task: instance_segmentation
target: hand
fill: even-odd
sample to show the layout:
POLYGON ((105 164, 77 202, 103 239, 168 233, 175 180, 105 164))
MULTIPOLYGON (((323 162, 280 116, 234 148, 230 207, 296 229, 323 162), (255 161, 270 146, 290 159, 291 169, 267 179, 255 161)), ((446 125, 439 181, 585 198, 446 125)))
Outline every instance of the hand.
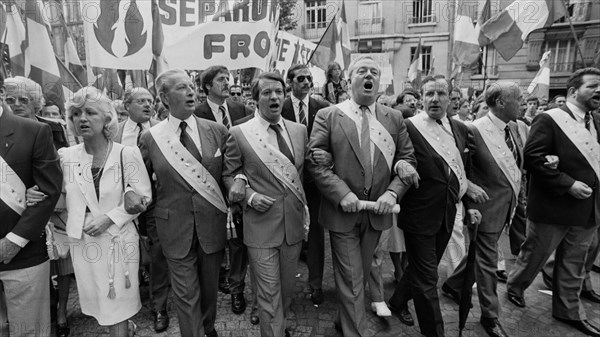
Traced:
POLYGON ((580 181, 575 181, 568 191, 568 193, 572 196, 577 199, 586 199, 590 197, 592 195, 593 191, 589 186, 584 183, 580 181))
POLYGON ((401 160, 397 166, 397 174, 401 181, 407 186, 414 185, 417 190, 419 187, 419 182, 420 177, 415 168, 409 163, 401 160))
POLYGON ((311 149, 312 153, 312 156, 316 163, 320 165, 320 166, 331 167, 333 163, 331 154, 323 150, 321 150, 317 148, 313 148, 311 149))
POLYGON ((396 197, 395 197, 388 191, 387 191, 379 197, 376 203, 374 213, 379 214, 377 215, 387 214, 391 213, 393 207, 396 203, 396 197))
POLYGON ((18 254, 21 249, 21 247, 7 239, 5 236, 4 238, 0 239, 0 262, 2 262, 6 264, 8 263, 18 254))
POLYGON ((133 191, 127 191, 124 196, 124 203, 126 212, 130 214, 137 214, 143 212, 147 209, 147 202, 145 197, 139 195, 133 191))
POLYGON ((268 210, 274 203, 275 199, 272 198, 262 194, 257 193, 253 198, 251 203, 251 207, 256 210, 260 212, 264 212, 268 210))
POLYGON ((341 206, 343 211, 345 212, 354 213, 359 211, 359 200, 355 194, 354 193, 350 192, 341 200, 340 205, 341 206))
POLYGON ((479 225, 481 221, 482 217, 480 212, 478 210, 474 209, 468 209, 466 214, 467 218, 468 224, 473 225, 479 225))
POLYGON ((479 186, 469 181, 468 184, 468 188, 466 193, 468 197, 474 201, 476 203, 483 203, 488 201, 489 197, 485 191, 479 186))
POLYGON ((237 178, 239 179, 234 179, 234 182, 229 191, 228 196, 229 201, 233 204, 239 202, 243 200, 245 196, 245 189, 246 183, 243 179, 237 178))
POLYGON ((26 202, 27 206, 34 206, 38 203, 44 201, 47 197, 47 195, 42 192, 39 191, 39 187, 35 184, 34 186, 26 190, 26 202))
POLYGON ((551 169, 557 169, 559 162, 559 157, 554 155, 546 155, 545 157, 546 161, 543 165, 551 169))
POLYGON ((83 228, 83 232, 91 236, 98 236, 105 232, 110 226, 114 224, 112 220, 105 215, 101 215, 101 216, 94 218, 88 225, 83 228))

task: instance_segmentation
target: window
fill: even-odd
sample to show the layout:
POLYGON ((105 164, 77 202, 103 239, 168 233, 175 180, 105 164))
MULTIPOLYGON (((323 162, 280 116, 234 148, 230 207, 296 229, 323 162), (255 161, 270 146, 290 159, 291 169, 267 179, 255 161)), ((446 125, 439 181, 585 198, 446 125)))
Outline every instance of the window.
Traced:
POLYGON ((360 35, 383 34, 383 29, 382 4, 380 1, 366 1, 359 4, 358 17, 356 21, 356 35, 360 35))
POLYGON ((435 22, 435 18, 432 14, 432 0, 413 0, 413 9, 411 23, 414 24, 424 23, 435 22))
POLYGON ((547 41, 545 44, 544 51, 551 50, 550 61, 550 69, 551 73, 562 72, 572 72, 574 67, 573 68, 576 54, 576 46, 574 40, 555 40, 553 41, 547 41))
POLYGON ((485 75, 490 76, 497 75, 497 63, 496 65, 497 54, 493 45, 489 45, 484 47, 477 64, 477 67, 473 74, 480 75, 484 75, 484 68, 484 66, 486 71, 485 75), (487 56, 485 55, 487 51, 487 56))
MULTIPOLYGON (((422 46, 421 49, 421 57, 422 65, 421 63, 422 74, 428 74, 431 68, 432 64, 431 65, 432 57, 432 47, 430 46, 422 46)), ((412 61, 416 52, 417 47, 411 47, 411 55, 410 60, 412 61)))
POLYGON ((319 28, 325 28, 328 24, 326 16, 326 0, 318 0, 314 1, 306 1, 306 28, 310 29, 319 28))

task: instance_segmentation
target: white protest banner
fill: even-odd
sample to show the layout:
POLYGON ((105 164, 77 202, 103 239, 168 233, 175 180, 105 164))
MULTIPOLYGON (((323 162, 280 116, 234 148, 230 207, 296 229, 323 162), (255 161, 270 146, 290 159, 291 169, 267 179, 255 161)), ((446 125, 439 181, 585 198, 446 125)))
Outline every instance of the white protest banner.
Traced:
POLYGON ((285 79, 287 70, 294 64, 307 64, 310 56, 316 48, 316 44, 293 35, 284 31, 279 31, 276 39, 277 48, 275 53, 273 56, 274 60, 271 66, 271 69, 280 74, 285 79))
MULTIPOLYGON (((250 67, 267 69, 274 43, 279 12, 278 0, 172 0, 168 1, 160 0, 158 4, 164 37, 163 54, 171 68, 196 69, 201 70, 213 65, 223 65, 232 70, 250 67)), ((90 44, 91 64, 98 67, 126 69, 149 69, 152 57, 152 29, 151 0, 81 0, 82 13, 86 38, 86 42, 90 44)))

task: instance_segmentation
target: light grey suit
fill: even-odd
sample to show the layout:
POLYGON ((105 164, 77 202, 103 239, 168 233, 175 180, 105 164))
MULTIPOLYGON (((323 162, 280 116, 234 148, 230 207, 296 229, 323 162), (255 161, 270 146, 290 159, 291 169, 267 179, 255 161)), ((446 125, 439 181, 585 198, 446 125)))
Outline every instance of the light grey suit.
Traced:
MULTIPOLYGON (((244 244, 248 247, 251 267, 254 271, 258 290, 258 300, 261 336, 284 337, 286 327, 285 320, 291 304, 297 264, 303 237, 303 222, 305 205, 285 186, 272 174, 255 152, 239 126, 234 126, 230 131, 225 154, 225 167, 223 173, 224 184, 229 188, 233 183, 233 177, 242 172, 248 179, 249 187, 246 188, 246 195, 243 201, 244 244), (268 210, 262 213, 248 206, 248 200, 254 192, 268 196, 276 200, 268 210)), ((283 120, 291 141, 295 168, 302 178, 304 158, 308 137, 305 125, 283 120)), ((257 115, 253 118, 263 118, 257 115)))

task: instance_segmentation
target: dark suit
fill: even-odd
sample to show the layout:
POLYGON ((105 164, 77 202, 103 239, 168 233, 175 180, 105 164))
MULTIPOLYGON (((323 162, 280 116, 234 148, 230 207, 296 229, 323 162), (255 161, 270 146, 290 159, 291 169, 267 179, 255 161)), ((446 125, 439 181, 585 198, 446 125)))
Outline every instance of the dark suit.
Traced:
MULTIPOLYGON (((175 295, 181 333, 186 336, 200 337, 213 330, 216 317, 216 310, 218 286, 218 274, 226 242, 226 215, 196 192, 167 161, 149 131, 141 135, 139 146, 147 168, 149 175, 156 174, 156 190, 154 214, 158 236, 171 273, 171 286, 175 295)), ((223 153, 228 131, 224 126, 195 117, 197 123, 202 152, 202 164, 217 181, 221 181, 222 156, 215 157, 216 152, 223 153)), ((170 122, 166 120, 161 123, 170 122)))
MULTIPOLYGON (((0 155, 15 172, 27 189, 37 185, 48 197, 33 207, 27 207, 20 215, 1 200, 0 205, 0 238, 4 238, 11 232, 29 241, 8 264, 0 263, 0 281, 5 281, 4 287, 8 318, 11 328, 11 335, 29 334, 49 327, 50 320, 49 309, 49 269, 44 228, 52 214, 61 192, 63 178, 57 153, 53 145, 51 128, 45 124, 21 117, 15 116, 7 109, 3 111, 0 120, 0 155), (22 270, 39 267, 44 272, 36 273, 32 272, 28 276, 17 274, 22 270), (29 284, 29 277, 33 277, 40 282, 29 284), (28 298, 42 294, 41 298, 28 298)), ((1 177, 2 188, 6 188, 5 177, 1 177)))
MULTIPOLYGON (((251 266, 254 272, 258 293, 258 298, 261 336, 268 337, 279 337, 285 335, 286 320, 292 300, 297 263, 304 234, 302 219, 304 219, 304 204, 282 183, 271 172, 254 150, 240 127, 231 128, 226 151, 223 178, 227 187, 232 186, 234 177, 241 172, 247 176, 249 185, 246 189, 246 195, 243 201, 244 242, 248 248, 251 266), (260 212, 249 206, 248 201, 254 192, 268 196, 276 200, 266 212, 260 212)), ((291 150, 294 156, 294 166, 302 179, 305 152, 308 137, 304 126, 284 120, 291 144, 291 150)), ((254 129, 263 126, 257 121, 263 117, 258 116, 246 123, 255 123, 254 129)))
MULTIPOLYGON (((471 155, 471 168, 470 181, 482 188, 489 197, 489 201, 478 204, 466 197, 464 204, 466 209, 476 209, 480 211, 482 218, 478 230, 476 243, 477 247, 475 270, 477 289, 481 307, 481 316, 487 318, 498 318, 499 312, 499 304, 496 291, 497 287, 497 278, 496 274, 498 259, 498 241, 505 226, 510 222, 510 218, 517 205, 518 200, 508 179, 498 165, 477 128, 473 126, 472 130, 476 152, 471 155)), ((452 276, 447 280, 446 284, 460 294, 466 273, 466 255, 462 260, 452 276)), ((519 163, 523 163, 523 156, 522 149, 524 145, 518 135, 517 124, 509 121, 510 132, 518 153, 519 163)), ((515 167, 513 173, 521 176, 521 167, 515 167)), ((491 128, 498 128, 492 124, 491 128)), ((498 130, 503 134, 504 130, 498 130)))
MULTIPOLYGON (((318 221, 318 214, 320 205, 321 195, 316 186, 313 178, 305 167, 304 178, 304 188, 307 198, 310 215, 310 224, 307 247, 307 263, 309 275, 308 276, 308 283, 311 289, 321 289, 323 280, 324 260, 324 251, 325 247, 324 238, 324 230, 318 221)), ((308 111, 305 111, 308 124, 307 128, 309 136, 312 130, 316 114, 321 109, 330 105, 325 102, 322 102, 309 97, 308 111)), ((282 117, 291 121, 297 122, 291 98, 287 98, 284 102, 282 112, 282 117)))
MULTIPOLYGON (((437 268, 452 233, 456 214, 456 205, 459 201, 459 181, 455 174, 409 119, 406 123, 409 136, 413 144, 418 165, 417 170, 420 177, 418 190, 412 185, 401 200, 401 211, 398 217, 398 224, 404 231, 407 253, 409 262, 407 271, 397 285, 394 293, 389 303, 395 307, 405 306, 409 299, 413 298, 421 333, 427 336, 444 336, 443 320, 441 314, 437 289, 437 268)), ((470 153, 474 151, 467 126, 459 121, 448 118, 457 148, 460 153, 467 173, 470 153)))
MULTIPOLYGON (((235 225, 236 237, 229 240, 228 245, 229 249, 230 267, 229 273, 227 277, 229 284, 229 288, 232 294, 240 294, 244 292, 245 284, 245 278, 248 267, 248 259, 247 250, 243 242, 243 224, 242 217, 240 212, 236 212, 233 216, 235 225)), ((252 112, 240 103, 228 100, 226 102, 231 120, 231 125, 237 125, 239 121, 247 117, 252 118, 252 112)), ((205 101, 198 106, 194 112, 197 117, 215 121, 215 117, 207 101, 205 101)), ((221 272, 222 282, 225 278, 225 269, 223 268, 221 272)))
MULTIPOLYGON (((323 195, 319 213, 319 223, 329 230, 332 246, 332 254, 340 321, 344 336, 368 335, 368 331, 364 300, 364 285, 369 274, 374 251, 382 230, 392 227, 392 214, 378 215, 370 212, 348 213, 342 211, 340 203, 345 196, 351 192, 361 200, 375 201, 388 190, 399 193, 402 184, 397 176, 390 171, 383 155, 378 148, 374 146, 373 161, 373 179, 370 191, 366 189, 364 167, 372 163, 363 163, 356 123, 335 105, 321 110, 317 113, 308 148, 317 148, 333 154, 334 168, 319 166, 309 154, 306 158, 309 172, 313 175, 316 185, 323 195)), ((406 131, 404 120, 399 112, 376 103, 374 116, 390 134, 396 146, 393 159, 392 170, 400 159, 416 166, 412 145, 406 131)))
MULTIPOLYGON (((594 170, 582 154, 574 145, 549 114, 544 113, 535 117, 532 123, 530 134, 524 149, 524 163, 529 175, 529 193, 527 201, 527 236, 522 246, 514 268, 509 275, 507 289, 508 294, 520 296, 531 283, 551 254, 556 248, 556 257, 553 276, 553 316, 564 319, 577 320, 586 320, 585 312, 578 296, 585 277, 585 258, 600 219, 600 197, 598 193, 599 183, 594 170), (577 199, 569 194, 569 190, 575 181, 581 181, 593 189, 592 195, 586 199, 577 199), (560 161, 557 169, 552 169, 544 165, 546 155, 557 155, 560 161)), ((600 140, 600 114, 592 113, 594 125, 600 140)), ((566 105, 562 108, 572 118, 576 118, 566 105)))

